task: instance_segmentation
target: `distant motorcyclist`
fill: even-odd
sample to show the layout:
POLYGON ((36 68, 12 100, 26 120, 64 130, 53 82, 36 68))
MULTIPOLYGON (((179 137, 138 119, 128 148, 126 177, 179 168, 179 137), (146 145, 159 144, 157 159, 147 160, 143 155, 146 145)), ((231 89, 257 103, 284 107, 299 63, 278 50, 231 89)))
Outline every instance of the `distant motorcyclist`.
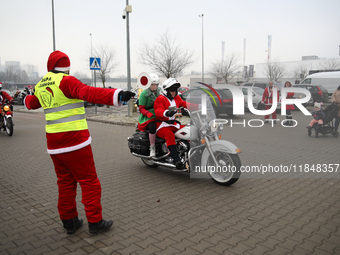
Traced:
POLYGON ((155 117, 154 104, 155 100, 161 93, 161 88, 158 87, 159 83, 159 79, 158 75, 154 73, 150 73, 151 83, 149 88, 142 91, 139 97, 139 108, 140 114, 138 122, 138 129, 143 132, 146 130, 149 130, 150 152, 151 158, 156 156, 155 148, 156 134, 156 126, 155 117))
POLYGON ((13 99, 7 92, 3 91, 2 90, 2 84, 0 81, 0 105, 1 107, 4 103, 5 105, 5 100, 7 100, 10 105, 13 101, 13 99))
MULTIPOLYGON (((5 103, 6 103, 10 104, 11 111, 13 111, 13 108, 11 104, 13 101, 13 99, 7 92, 3 91, 2 90, 2 84, 0 81, 0 115, 4 115, 5 113, 2 109, 5 103)), ((2 125, 1 123, 0 121, 0 125, 2 125)), ((0 118, 1 120, 2 118, 2 117, 0 118)))

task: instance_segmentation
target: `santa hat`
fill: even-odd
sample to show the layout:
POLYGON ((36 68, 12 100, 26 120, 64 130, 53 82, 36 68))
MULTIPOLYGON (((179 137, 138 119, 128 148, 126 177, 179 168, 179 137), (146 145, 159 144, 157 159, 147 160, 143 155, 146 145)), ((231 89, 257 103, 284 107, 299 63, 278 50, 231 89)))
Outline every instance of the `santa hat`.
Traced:
POLYGON ((47 67, 48 72, 53 70, 65 72, 70 70, 70 61, 68 56, 64 53, 60 51, 55 51, 51 53, 48 60, 47 67))
POLYGON ((323 105, 322 101, 321 103, 315 102, 314 104, 314 108, 318 108, 321 109, 321 105, 323 105))

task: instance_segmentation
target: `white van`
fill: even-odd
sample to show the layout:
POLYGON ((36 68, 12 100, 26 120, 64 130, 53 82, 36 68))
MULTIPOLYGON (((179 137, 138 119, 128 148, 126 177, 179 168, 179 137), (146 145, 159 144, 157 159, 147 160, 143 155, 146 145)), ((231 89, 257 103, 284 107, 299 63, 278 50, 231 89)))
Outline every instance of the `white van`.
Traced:
POLYGON ((317 85, 321 85, 325 88, 326 88, 329 94, 330 97, 336 89, 340 86, 340 71, 336 71, 334 72, 321 72, 309 75, 299 84, 317 85))

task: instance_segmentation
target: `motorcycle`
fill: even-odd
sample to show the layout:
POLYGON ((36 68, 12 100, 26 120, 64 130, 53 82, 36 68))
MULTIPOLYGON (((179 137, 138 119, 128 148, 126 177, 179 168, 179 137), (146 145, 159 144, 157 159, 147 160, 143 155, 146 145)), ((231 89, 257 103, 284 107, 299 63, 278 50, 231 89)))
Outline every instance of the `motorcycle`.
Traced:
POLYGON ((5 130, 8 136, 12 136, 13 134, 13 128, 12 113, 11 106, 7 103, 5 103, 2 107, 1 105, 0 123, 0 131, 1 129, 5 130))
MULTIPOLYGON (((208 174, 211 179, 218 184, 222 185, 229 186, 236 182, 240 176, 240 172, 241 162, 238 154, 242 151, 229 141, 221 140, 220 132, 227 120, 222 119, 217 119, 209 99, 206 102, 206 109, 202 109, 191 111, 185 108, 176 108, 178 113, 186 112, 191 121, 184 127, 175 132, 176 143, 176 147, 180 158, 185 165, 185 169, 181 170, 190 173, 191 178, 202 178, 208 174)), ((145 165, 152 168, 156 168, 162 166, 178 171, 171 157, 164 139, 156 137, 156 157, 149 157, 149 145, 148 132, 136 132, 132 137, 128 137, 128 145, 132 155, 140 158, 145 165)), ((169 111, 175 109, 171 105, 169 111)))

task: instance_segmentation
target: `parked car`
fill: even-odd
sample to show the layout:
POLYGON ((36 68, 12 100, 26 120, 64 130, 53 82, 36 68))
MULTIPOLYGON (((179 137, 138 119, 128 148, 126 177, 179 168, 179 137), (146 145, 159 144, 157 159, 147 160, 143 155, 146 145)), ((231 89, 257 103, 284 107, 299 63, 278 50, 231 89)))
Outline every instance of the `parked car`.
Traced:
MULTIPOLYGON (((233 98, 232 94, 230 90, 225 88, 215 88, 215 90, 221 99, 222 105, 221 104, 216 94, 208 88, 204 87, 204 90, 206 90, 211 94, 207 94, 207 98, 209 98, 210 99, 215 111, 216 117, 220 117, 220 115, 225 114, 226 114, 230 117, 234 116, 233 115, 233 98)), ((199 88, 196 88, 188 90, 180 95, 183 100, 185 101, 189 100, 190 102, 190 98, 195 98, 195 96, 199 96, 202 94, 202 90, 199 88)))
MULTIPOLYGON (((263 92, 264 94, 264 89, 263 89, 259 87, 253 87, 252 90, 252 102, 253 106, 255 109, 259 109, 259 105, 262 100, 263 92)), ((247 97, 248 93, 248 89, 245 87, 240 88, 245 96, 245 110, 249 110, 247 97)))
MULTIPOLYGON (((299 84, 300 85, 295 85, 292 87, 304 88, 310 91, 310 92, 312 96, 311 100, 307 103, 313 105, 315 101, 316 102, 328 102, 329 100, 329 94, 327 90, 323 86, 319 85, 315 85, 299 84)), ((304 94, 300 93, 295 93, 294 96, 296 98, 304 98, 305 96, 304 94)))
MULTIPOLYGON (((262 95, 261 93, 258 89, 257 92, 261 97, 260 101, 259 102, 261 102, 263 93, 266 87, 269 87, 268 82, 259 82, 255 81, 253 82, 247 82, 240 85, 240 86, 243 92, 244 87, 252 87, 255 92, 256 87, 257 88, 259 88, 263 89, 262 95)), ((275 82, 273 82, 273 86, 277 87, 278 88, 278 92, 281 97, 281 90, 284 86, 283 84, 275 82)), ((281 106, 278 102, 277 107, 277 109, 280 109, 281 106)), ((256 105, 255 109, 259 109, 259 103, 256 105)), ((249 106, 244 105, 247 107, 249 106)), ((254 97, 253 98, 254 100, 254 97)))
POLYGON ((334 72, 320 72, 308 75, 299 85, 316 85, 320 87, 322 85, 328 92, 328 96, 331 97, 331 96, 340 84, 340 71, 336 71, 334 72))

